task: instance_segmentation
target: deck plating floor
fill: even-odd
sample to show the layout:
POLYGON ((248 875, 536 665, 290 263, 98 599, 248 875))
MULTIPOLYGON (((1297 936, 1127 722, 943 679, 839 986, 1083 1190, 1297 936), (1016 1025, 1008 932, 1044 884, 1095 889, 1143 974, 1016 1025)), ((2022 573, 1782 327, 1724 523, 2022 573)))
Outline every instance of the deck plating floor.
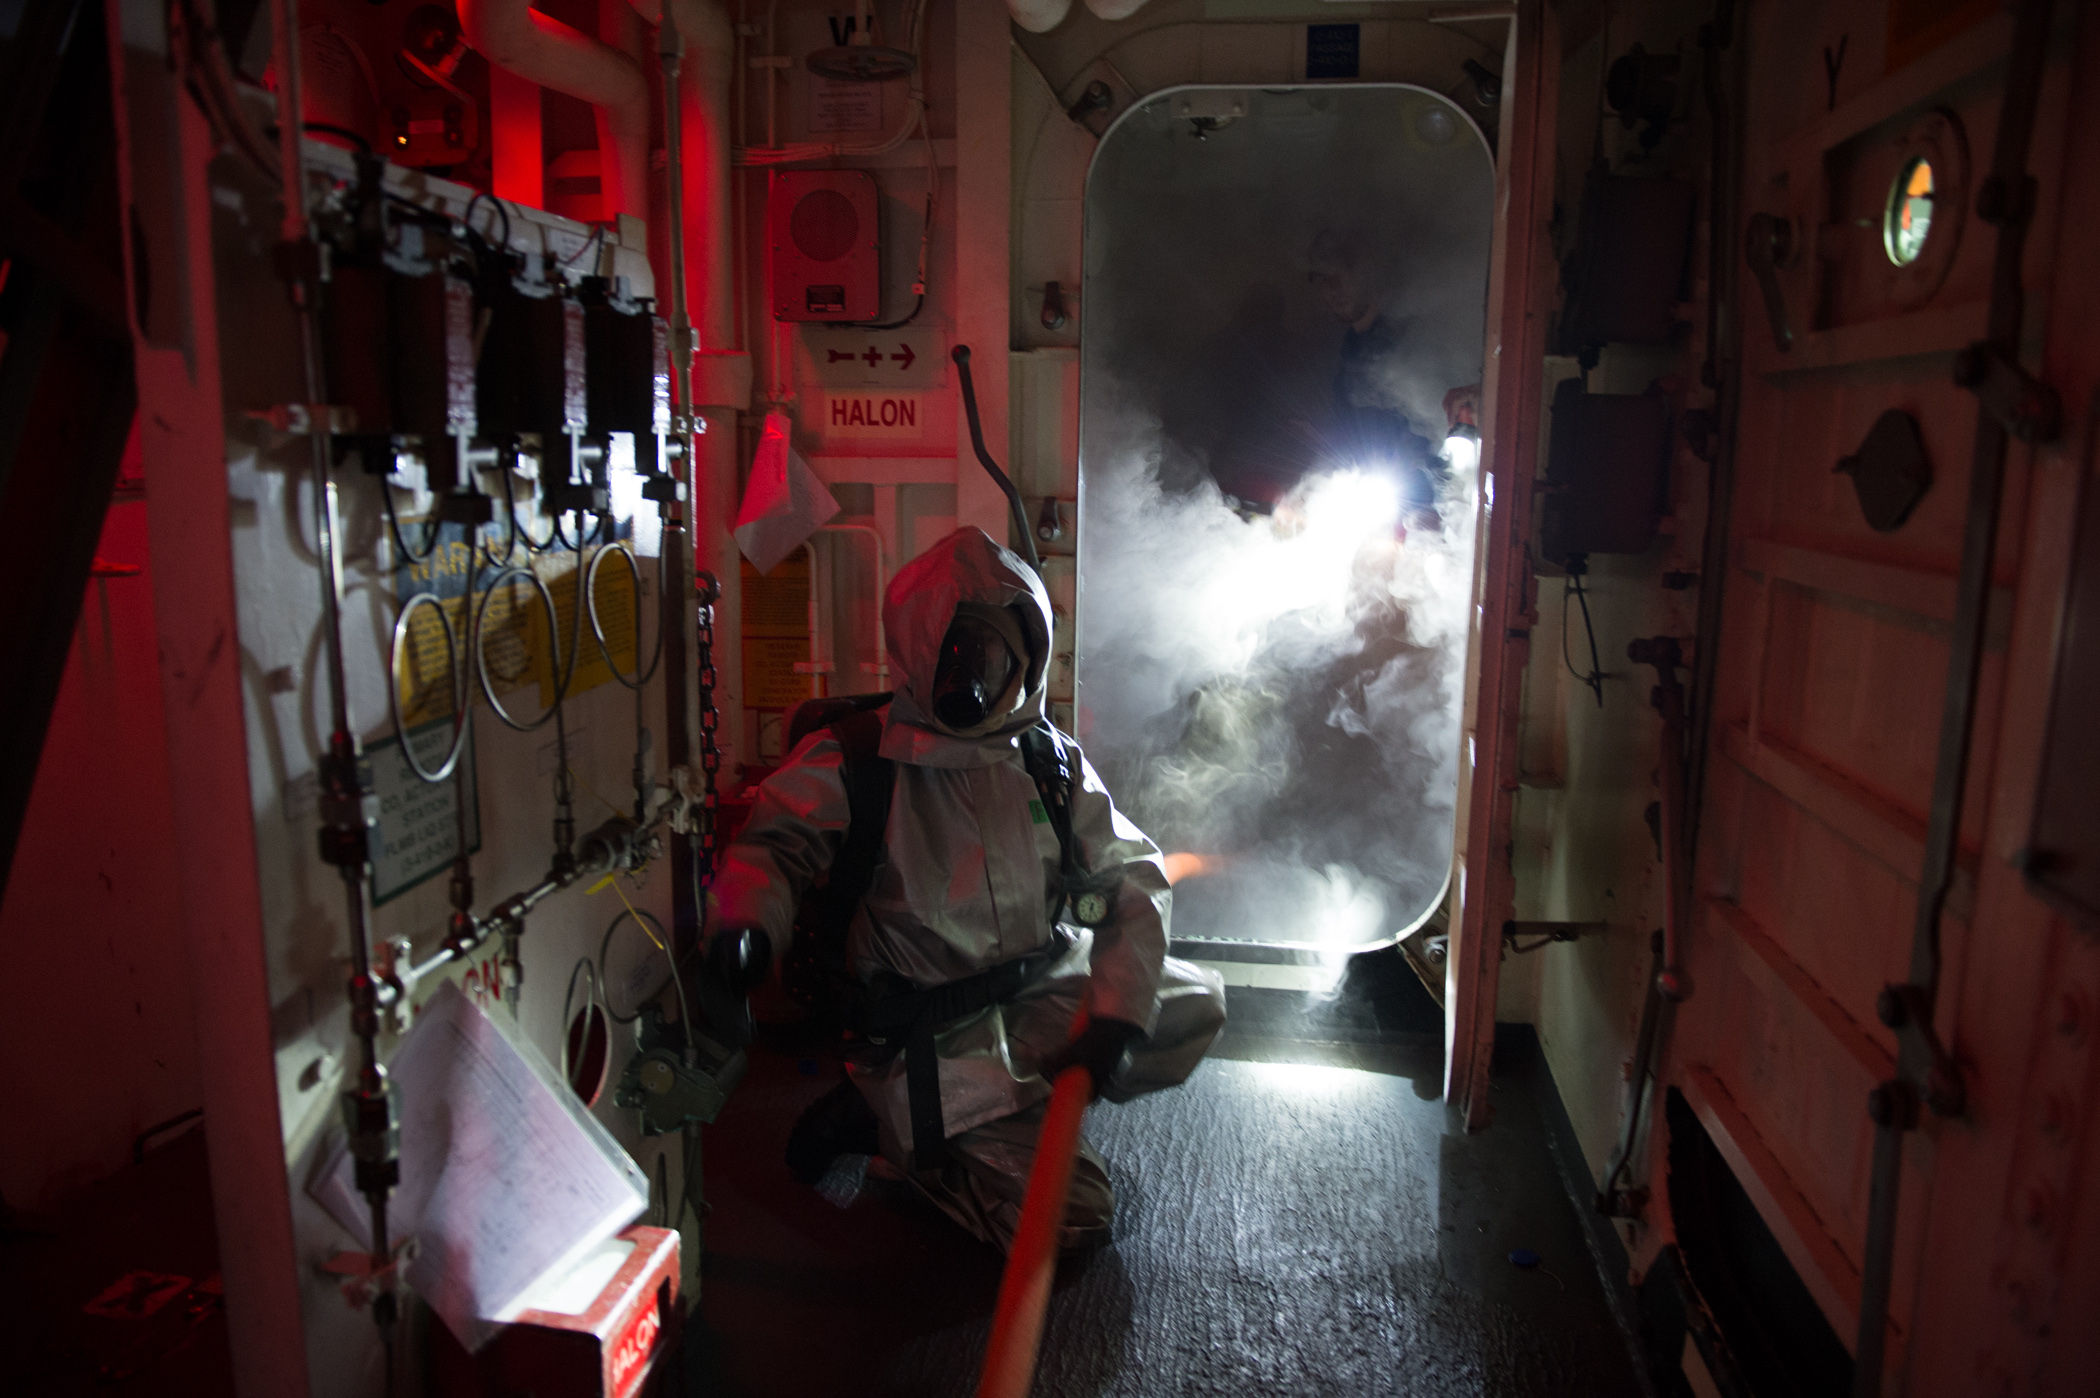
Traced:
MULTIPOLYGON (((1046 1326, 1038 1396, 1636 1394, 1640 1388, 1576 1215, 1551 1161, 1540 1107, 1522 1066, 1495 1087, 1496 1126, 1473 1138, 1447 1131, 1436 1037, 1378 1025, 1379 1015, 1322 1009, 1280 992, 1234 992, 1234 1023, 1184 1088, 1091 1112, 1087 1132, 1108 1158, 1119 1199, 1114 1246, 1061 1270, 1046 1326), (1541 1256, 1531 1269, 1511 1263, 1519 1248, 1541 1256)), ((999 1278, 1000 1259, 897 1186, 871 1182, 843 1209, 789 1180, 779 1153, 796 1112, 829 1084, 829 1065, 759 1049, 748 1079, 707 1140, 708 1247, 689 1357, 692 1393, 730 1397, 970 1394, 999 1278)))

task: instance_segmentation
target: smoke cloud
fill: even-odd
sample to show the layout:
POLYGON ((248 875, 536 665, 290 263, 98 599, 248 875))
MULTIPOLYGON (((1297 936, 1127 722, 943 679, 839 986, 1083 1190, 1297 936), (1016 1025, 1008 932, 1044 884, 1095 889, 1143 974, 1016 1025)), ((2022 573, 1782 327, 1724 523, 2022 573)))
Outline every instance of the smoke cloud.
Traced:
POLYGON ((1080 734, 1122 806, 1164 847, 1202 856, 1202 872, 1177 884, 1175 934, 1336 948, 1384 941, 1416 924, 1442 896, 1451 860, 1477 484, 1470 466, 1420 460, 1445 437, 1444 394, 1478 382, 1493 181, 1485 149, 1437 97, 1405 88, 1246 94, 1247 114, 1196 139, 1191 123, 1140 111, 1104 143, 1089 190, 1078 653, 1080 734))

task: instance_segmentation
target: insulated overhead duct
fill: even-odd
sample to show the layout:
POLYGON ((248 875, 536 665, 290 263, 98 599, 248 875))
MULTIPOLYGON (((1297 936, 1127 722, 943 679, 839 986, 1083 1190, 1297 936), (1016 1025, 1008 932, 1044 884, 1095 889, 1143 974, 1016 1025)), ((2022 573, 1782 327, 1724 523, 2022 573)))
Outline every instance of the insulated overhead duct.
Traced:
MULTIPOLYGON (((1072 0, 1008 0, 1009 9, 1015 23, 1028 32, 1044 33, 1053 29, 1063 21, 1072 8, 1072 0)), ((1086 0, 1086 7, 1098 18, 1113 22, 1129 18, 1144 6, 1149 0, 1086 0)))
POLYGON ((648 86, 640 67, 626 54, 530 7, 529 0, 457 0, 464 39, 493 64, 524 79, 591 103, 598 128, 604 217, 609 220, 618 213, 644 214, 646 206, 650 107, 648 86))
POLYGON ((1044 33, 1053 29, 1064 20, 1072 7, 1072 0, 1008 0, 1009 9, 1015 23, 1030 33, 1044 33))

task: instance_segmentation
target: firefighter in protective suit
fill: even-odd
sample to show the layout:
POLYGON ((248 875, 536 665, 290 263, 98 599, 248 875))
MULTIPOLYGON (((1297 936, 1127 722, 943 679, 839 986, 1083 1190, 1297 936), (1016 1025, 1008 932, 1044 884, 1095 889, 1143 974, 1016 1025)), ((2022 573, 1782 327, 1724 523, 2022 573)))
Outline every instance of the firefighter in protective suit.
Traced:
MULTIPOLYGON (((1224 1023, 1224 992, 1216 974, 1166 956, 1171 893, 1159 848, 1122 815, 1073 740, 1048 725, 1045 699, 1052 624, 1048 594, 1033 569, 977 528, 961 528, 900 570, 883 601, 891 665, 901 683, 881 719, 879 753, 895 772, 881 852, 845 935, 850 981, 848 1079, 804 1114, 789 1142, 789 1165, 810 1181, 840 1152, 877 1153, 976 1237, 1010 1246, 1052 1080, 1065 1066, 1085 1065, 1099 1094, 1116 1101, 1183 1082, 1224 1023)), ((833 865, 852 822, 844 749, 834 729, 814 731, 760 788, 748 822, 728 849, 716 880, 711 963, 754 979, 787 950, 799 902, 833 865)), ((1115 1200, 1102 1157, 1086 1144, 1076 1164, 1062 1241, 1069 1250, 1106 1239, 1115 1200)))

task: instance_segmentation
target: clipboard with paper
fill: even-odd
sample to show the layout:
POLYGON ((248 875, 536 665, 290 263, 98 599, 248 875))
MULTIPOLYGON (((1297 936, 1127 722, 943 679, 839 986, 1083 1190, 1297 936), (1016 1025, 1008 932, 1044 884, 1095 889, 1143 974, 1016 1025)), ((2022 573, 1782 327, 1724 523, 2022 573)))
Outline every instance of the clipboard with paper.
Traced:
MULTIPOLYGON (((389 1066, 401 1107, 400 1183, 389 1206, 400 1236, 416 1239, 403 1276, 472 1353, 520 1310, 537 1282, 558 1276, 642 1214, 648 1203, 647 1177, 529 1044, 515 1039, 449 982, 424 1005, 389 1066)), ((356 1189, 347 1143, 338 1138, 322 1156, 308 1192, 365 1247, 370 1245, 367 1205, 356 1189)))

